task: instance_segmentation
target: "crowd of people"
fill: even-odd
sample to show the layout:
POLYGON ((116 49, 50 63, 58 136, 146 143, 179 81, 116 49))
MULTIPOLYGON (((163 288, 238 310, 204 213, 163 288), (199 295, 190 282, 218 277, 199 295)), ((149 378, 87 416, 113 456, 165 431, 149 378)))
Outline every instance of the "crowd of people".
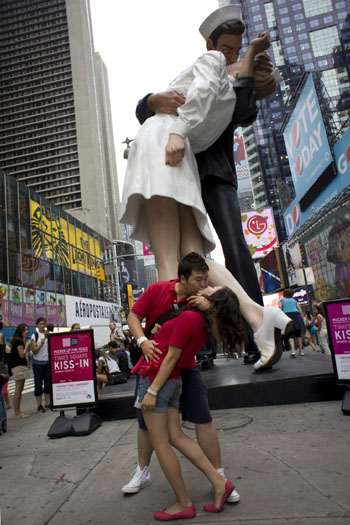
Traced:
MULTIPOLYGON (((31 415, 21 409, 22 396, 26 381, 31 375, 31 370, 34 381, 34 395, 36 402, 36 412, 44 413, 51 408, 50 401, 50 378, 48 348, 48 334, 54 331, 54 325, 46 322, 46 318, 40 317, 36 320, 35 330, 29 339, 29 326, 21 322, 17 327, 8 345, 2 332, 2 325, 0 321, 0 362, 5 375, 0 380, 0 435, 7 430, 7 411, 13 410, 13 419, 26 419, 31 415), (13 399, 11 404, 8 386, 11 377, 15 384, 13 399)), ((99 390, 105 384, 115 384, 127 381, 132 367, 129 352, 127 348, 132 339, 130 332, 124 332, 114 323, 110 323, 110 340, 105 351, 96 349, 97 381, 99 390)), ((78 332, 81 328, 79 323, 73 323, 69 332, 78 332)))
POLYGON ((283 298, 280 299, 279 306, 293 322, 292 328, 284 337, 284 342, 285 350, 291 350, 291 357, 296 358, 296 342, 299 350, 299 356, 305 356, 304 349, 305 344, 310 345, 314 352, 321 352, 329 355, 331 354, 328 343, 328 337, 325 318, 322 304, 315 302, 313 306, 314 312, 312 316, 309 310, 304 313, 300 305, 297 300, 293 298, 294 292, 293 288, 286 288, 283 293, 283 298), (318 349, 317 345, 321 348, 318 349))

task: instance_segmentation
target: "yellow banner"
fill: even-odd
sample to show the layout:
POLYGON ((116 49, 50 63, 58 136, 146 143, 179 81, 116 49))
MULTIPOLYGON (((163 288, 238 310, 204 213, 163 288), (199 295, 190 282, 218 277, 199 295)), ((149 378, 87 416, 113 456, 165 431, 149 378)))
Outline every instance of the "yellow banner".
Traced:
POLYGON ((99 241, 57 215, 48 207, 42 207, 31 199, 30 204, 32 227, 33 251, 34 256, 38 258, 46 258, 58 264, 79 272, 92 276, 100 280, 105 280, 100 258, 101 253, 99 241))
POLYGON ((127 289, 128 301, 129 309, 131 310, 134 304, 133 297, 132 289, 132 285, 131 284, 127 284, 127 289))

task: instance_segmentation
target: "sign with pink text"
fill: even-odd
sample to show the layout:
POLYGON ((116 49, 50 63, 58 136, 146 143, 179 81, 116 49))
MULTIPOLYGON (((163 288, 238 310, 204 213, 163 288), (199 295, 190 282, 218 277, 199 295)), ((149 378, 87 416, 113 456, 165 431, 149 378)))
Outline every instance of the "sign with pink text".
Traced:
POLYGON ((49 359, 51 379, 51 404, 53 408, 59 409, 73 407, 91 406, 96 404, 97 400, 96 373, 94 351, 94 347, 93 330, 82 330, 75 332, 69 332, 53 333, 49 335, 49 359))
POLYGON ((246 242, 253 259, 261 258, 267 255, 273 248, 278 246, 278 242, 272 209, 271 208, 267 208, 260 211, 255 211, 243 213, 241 216, 242 226, 246 242))
POLYGON ((326 317, 329 340, 335 372, 339 383, 346 383, 350 384, 350 298, 331 301, 326 301, 323 303, 326 317))

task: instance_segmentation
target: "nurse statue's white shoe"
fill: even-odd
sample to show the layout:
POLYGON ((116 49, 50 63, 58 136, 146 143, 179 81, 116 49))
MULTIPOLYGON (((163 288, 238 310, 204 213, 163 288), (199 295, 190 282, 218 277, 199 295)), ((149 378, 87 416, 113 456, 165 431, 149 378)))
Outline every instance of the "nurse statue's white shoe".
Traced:
POLYGON ((260 370, 269 368, 280 360, 282 353, 281 333, 287 333, 293 329, 293 321, 279 308, 265 307, 263 311, 263 322, 261 326, 254 334, 254 339, 260 351, 261 355, 260 359, 254 364, 254 370, 260 370))

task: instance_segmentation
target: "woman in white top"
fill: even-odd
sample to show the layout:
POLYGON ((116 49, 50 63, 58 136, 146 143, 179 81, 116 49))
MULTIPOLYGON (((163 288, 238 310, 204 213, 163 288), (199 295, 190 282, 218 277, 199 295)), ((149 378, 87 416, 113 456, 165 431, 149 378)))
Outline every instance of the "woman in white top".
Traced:
MULTIPOLYGON (((182 93, 186 98, 184 105, 178 108, 178 116, 159 114, 147 119, 136 136, 130 151, 123 192, 121 217, 120 222, 133 225, 133 237, 145 242, 150 242, 155 256, 159 280, 168 280, 177 276, 178 257, 193 251, 203 255, 215 247, 201 196, 200 182, 194 153, 205 150, 218 139, 231 120, 235 105, 235 93, 231 73, 236 76, 236 65, 226 67, 225 55, 218 51, 209 50, 170 84, 169 88, 182 93)), ((278 309, 265 309, 251 299, 227 269, 207 258, 210 274, 210 285, 227 285, 238 295, 242 314, 255 333, 255 339, 263 356, 254 367, 259 369, 266 364, 281 346, 280 340, 275 338, 275 328, 284 330, 290 319, 278 309)), ((241 63, 240 76, 253 76, 253 62, 256 55, 265 51, 270 45, 268 33, 262 33, 251 42, 241 63)), ((228 44, 234 35, 226 34, 228 44)))
POLYGON ((315 308, 316 317, 315 324, 317 331, 317 335, 321 352, 326 354, 331 355, 331 352, 328 343, 328 333, 325 319, 323 309, 321 305, 317 305, 315 308))
POLYGON ((39 317, 36 322, 36 331, 31 338, 31 347, 33 354, 33 358, 34 390, 34 394, 36 398, 37 406, 37 411, 43 413, 50 408, 50 376, 49 372, 48 349, 47 339, 45 330, 46 326, 46 319, 42 317, 39 317), (45 398, 45 408, 42 403, 42 397, 43 391, 45 398))
POLYGON ((102 388, 103 384, 113 384, 113 374, 121 374, 121 372, 118 363, 118 359, 114 355, 118 349, 118 346, 115 341, 111 341, 108 345, 108 349, 109 353, 102 352, 98 359, 96 372, 97 384, 99 390, 102 388))

